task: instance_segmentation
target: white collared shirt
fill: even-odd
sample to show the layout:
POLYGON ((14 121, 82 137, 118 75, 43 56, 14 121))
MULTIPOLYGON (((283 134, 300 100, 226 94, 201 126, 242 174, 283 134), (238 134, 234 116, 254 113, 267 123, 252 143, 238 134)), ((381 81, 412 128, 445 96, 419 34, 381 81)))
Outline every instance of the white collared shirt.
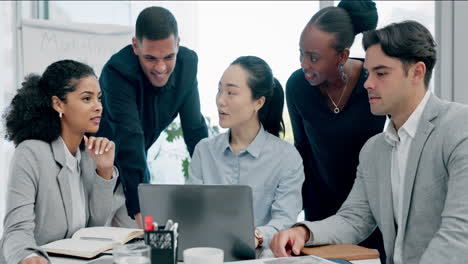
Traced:
POLYGON ((66 166, 70 173, 70 189, 72 205, 72 226, 69 227, 70 234, 72 234, 79 229, 86 227, 85 197, 83 184, 81 176, 81 170, 80 166, 81 154, 78 148, 74 157, 68 149, 62 138, 61 137, 65 150, 66 166))
MULTIPOLYGON (((394 216, 394 220, 398 227, 402 227, 403 217, 402 219, 403 211, 402 213, 403 208, 402 204, 403 200, 403 186, 406 175, 406 171, 410 148, 412 142, 415 137, 418 126, 425 107, 430 96, 430 92, 427 92, 419 104, 407 120, 400 128, 397 132, 392 121, 389 121, 385 129, 385 138, 388 143, 393 146, 392 150, 391 169, 391 184, 394 216)), ((395 264, 403 264, 402 257, 402 246, 403 232, 402 228, 398 228, 395 243, 394 254, 393 258, 395 264)))

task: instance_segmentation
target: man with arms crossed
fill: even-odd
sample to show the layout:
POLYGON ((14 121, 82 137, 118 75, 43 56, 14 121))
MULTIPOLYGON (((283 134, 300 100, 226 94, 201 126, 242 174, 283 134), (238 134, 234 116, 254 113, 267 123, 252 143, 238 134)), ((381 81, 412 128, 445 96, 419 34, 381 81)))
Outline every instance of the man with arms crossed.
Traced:
POLYGON ((468 166, 468 106, 442 101, 427 90, 436 58, 435 43, 429 31, 419 23, 410 21, 388 25, 382 29, 365 33, 363 39, 363 45, 366 52, 365 67, 368 72, 368 78, 364 85, 368 92, 371 110, 374 115, 388 115, 392 118, 384 132, 370 138, 361 150, 357 176, 351 192, 337 214, 321 221, 300 223, 275 235, 270 246, 276 256, 285 256, 299 254, 304 245, 315 245, 349 243, 357 244, 364 239, 378 226, 382 232, 388 264, 437 263, 462 263, 468 259, 468 166))
POLYGON ((200 103, 196 77, 197 71, 197 56, 195 52, 179 45, 179 40, 177 23, 174 17, 167 9, 160 7, 150 7, 143 10, 137 18, 135 36, 132 40, 132 45, 128 45, 111 57, 104 67, 99 80, 103 94, 103 105, 104 111, 100 129, 98 135, 105 135, 113 140, 116 145, 116 164, 120 172, 121 185, 117 188, 116 195, 115 215, 112 221, 112 225, 121 226, 135 226, 135 222, 128 217, 135 218, 141 229, 141 217, 137 189, 139 183, 148 183, 150 178, 146 160, 147 151, 157 139, 162 131, 179 115, 184 136, 184 140, 191 156, 197 142, 207 136, 207 127, 200 110, 200 103), (123 192, 127 201, 125 206, 123 192))

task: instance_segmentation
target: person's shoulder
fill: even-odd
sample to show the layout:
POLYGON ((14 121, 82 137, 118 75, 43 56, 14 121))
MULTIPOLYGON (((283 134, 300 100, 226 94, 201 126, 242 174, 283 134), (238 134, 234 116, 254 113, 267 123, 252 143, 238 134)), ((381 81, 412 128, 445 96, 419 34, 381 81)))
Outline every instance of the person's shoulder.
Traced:
POLYGON ((179 50, 177 55, 177 59, 178 61, 181 60, 185 62, 190 62, 194 63, 198 62, 198 57, 195 51, 192 50, 184 46, 179 46, 179 50))
POLYGON ((468 132, 468 105, 440 100, 442 106, 442 110, 439 115, 440 117, 440 121, 439 125, 446 133, 450 133, 452 135, 459 133, 468 132))
POLYGON ((47 142, 42 140, 33 139, 29 139, 21 142, 16 148, 16 150, 21 150, 21 151, 25 150, 29 150, 31 151, 40 153, 42 151, 46 150, 50 150, 50 143, 47 142))
POLYGON ((214 137, 209 137, 201 139, 197 144, 197 148, 204 148, 212 143, 216 136, 214 137))
POLYGON ((302 69, 298 69, 291 74, 286 83, 286 94, 291 95, 291 94, 300 90, 306 85, 308 84, 307 80, 305 79, 303 70, 302 69))
POLYGON ((468 121, 466 117, 468 112, 468 105, 463 104, 455 102, 442 101, 445 106, 444 115, 443 113, 442 118, 451 121, 459 121, 453 123, 455 124, 463 123, 464 120, 468 121))
POLYGON ((18 144, 15 150, 15 157, 17 158, 22 157, 32 161, 42 160, 47 159, 52 156, 52 151, 51 144, 45 141, 33 139, 23 140, 20 144, 18 144))
POLYGON ((197 144, 196 148, 200 150, 198 151, 205 151, 209 149, 215 148, 221 144, 223 144, 225 141, 226 134, 227 132, 223 133, 221 133, 214 136, 209 137, 201 139, 197 144))
POLYGON ((280 148, 287 148, 290 146, 294 148, 294 146, 285 140, 272 134, 265 130, 264 133, 265 133, 265 137, 267 140, 268 144, 270 144, 280 148))
POLYGON ((460 103, 446 101, 435 96, 432 95, 426 106, 422 119, 427 119, 426 121, 430 122, 433 127, 430 134, 432 145, 442 145, 441 149, 444 157, 451 157, 454 150, 461 149, 468 147, 464 142, 468 142, 468 106, 460 103))
POLYGON ((138 73, 139 65, 138 57, 134 54, 133 48, 131 44, 129 44, 113 55, 111 57, 108 61, 103 68, 104 69, 109 67, 121 74, 125 76, 132 76, 138 73))
POLYGON ((285 140, 266 132, 267 138, 266 147, 261 151, 265 151, 271 154, 267 155, 272 159, 271 162, 278 163, 281 168, 281 170, 290 171, 291 169, 295 169, 303 165, 303 161, 302 157, 294 145, 290 143, 285 140))
POLYGON ((361 149, 360 154, 361 155, 374 155, 379 152, 384 144, 388 144, 385 139, 385 132, 381 132, 369 138, 365 143, 361 149))
POLYGON ((299 153, 294 145, 281 138, 278 137, 266 131, 265 130, 266 140, 267 147, 268 146, 272 148, 270 151, 274 151, 274 152, 279 154, 277 155, 286 158, 284 159, 294 160, 299 158, 302 162, 302 159, 299 153))
POLYGON ((297 70, 293 72, 290 76, 287 81, 287 85, 289 85, 294 84, 298 82, 303 81, 305 80, 304 73, 302 69, 297 69, 297 70))
POLYGON ((192 50, 183 46, 180 46, 178 51, 176 63, 175 67, 174 72, 176 76, 176 83, 177 89, 187 91, 191 91, 193 82, 195 82, 198 69, 198 58, 196 53, 192 50))
POLYGON ((203 139, 207 141, 205 142, 210 145, 217 146, 226 142, 227 133, 229 133, 230 132, 225 132, 216 135, 212 137, 207 138, 203 139))
POLYGON ((137 61, 135 55, 133 51, 133 48, 131 44, 129 44, 124 47, 110 57, 110 58, 106 64, 110 65, 121 66, 130 62, 137 61))
POLYGON ((468 112, 468 105, 463 104, 455 102, 448 101, 440 98, 434 94, 430 94, 423 111, 421 118, 422 120, 426 120, 431 122, 437 126, 444 126, 444 129, 452 128, 456 126, 461 125, 468 123, 466 116, 468 112))
MULTIPOLYGON (((104 66, 100 75, 99 80, 101 88, 104 92, 111 91, 126 91, 123 94, 136 92, 138 89, 128 89, 131 87, 135 88, 140 87, 141 81, 144 77, 144 73, 141 69, 138 58, 134 53, 132 45, 128 45, 122 49, 111 57, 107 63, 104 66)), ((121 93, 113 93, 117 95, 121 93)))

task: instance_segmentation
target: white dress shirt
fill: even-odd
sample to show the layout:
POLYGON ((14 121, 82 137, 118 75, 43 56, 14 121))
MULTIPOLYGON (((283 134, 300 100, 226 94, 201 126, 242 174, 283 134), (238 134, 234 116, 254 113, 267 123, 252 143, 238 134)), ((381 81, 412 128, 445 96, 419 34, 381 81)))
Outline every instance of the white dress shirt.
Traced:
POLYGON ((70 190, 72 199, 72 225, 69 229, 71 234, 82 228, 86 227, 86 219, 84 189, 82 180, 81 175, 80 162, 81 158, 81 154, 79 149, 76 150, 75 156, 73 156, 62 139, 63 144, 65 149, 66 161, 66 165, 67 169, 71 172, 70 186, 70 190))
MULTIPOLYGON (((393 146, 392 152, 391 169, 391 184, 393 205, 394 219, 398 227, 401 227, 403 220, 402 216, 403 187, 404 180, 406 175, 407 162, 411 145, 415 136, 421 116, 429 98, 430 92, 427 92, 417 107, 397 132, 392 121, 388 123, 385 129, 385 138, 389 144, 393 146)), ((395 246, 393 259, 395 264, 403 264, 402 259, 402 246, 403 232, 402 228, 398 228, 395 242, 395 246)))

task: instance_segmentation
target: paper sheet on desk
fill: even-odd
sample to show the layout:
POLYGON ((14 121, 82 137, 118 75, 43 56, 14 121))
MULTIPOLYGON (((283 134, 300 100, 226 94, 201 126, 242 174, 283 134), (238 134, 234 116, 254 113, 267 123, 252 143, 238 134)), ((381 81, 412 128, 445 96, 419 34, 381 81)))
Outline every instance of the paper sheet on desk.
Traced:
POLYGON ((272 260, 268 260, 262 261, 266 264, 331 264, 335 263, 321 258, 313 256, 302 256, 300 257, 296 257, 280 258, 272 260))

